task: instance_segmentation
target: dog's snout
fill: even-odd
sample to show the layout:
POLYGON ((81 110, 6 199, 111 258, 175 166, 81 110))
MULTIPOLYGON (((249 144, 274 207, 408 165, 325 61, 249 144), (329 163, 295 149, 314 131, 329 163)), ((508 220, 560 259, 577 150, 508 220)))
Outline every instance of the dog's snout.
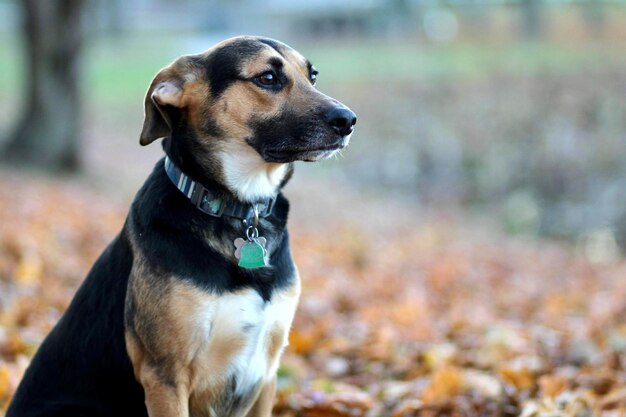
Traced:
POLYGON ((336 133, 342 136, 346 136, 352 133, 353 127, 356 123, 357 118, 354 112, 347 108, 342 106, 338 106, 332 108, 326 112, 325 116, 325 120, 332 128, 336 133))

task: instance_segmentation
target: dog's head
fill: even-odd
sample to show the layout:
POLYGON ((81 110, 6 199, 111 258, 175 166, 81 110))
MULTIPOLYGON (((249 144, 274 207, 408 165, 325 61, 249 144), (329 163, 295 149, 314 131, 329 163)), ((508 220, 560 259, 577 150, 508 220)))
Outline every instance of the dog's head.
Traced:
POLYGON ((237 37, 219 43, 202 54, 183 56, 159 72, 151 83, 145 99, 145 119, 139 143, 146 145, 159 138, 168 137, 166 149, 197 168, 190 175, 203 176, 222 185, 242 200, 253 201, 276 193, 295 160, 314 161, 330 157, 348 145, 356 120, 355 114, 342 103, 319 92, 315 87, 317 71, 301 54, 284 44, 267 38, 249 37, 237 37))

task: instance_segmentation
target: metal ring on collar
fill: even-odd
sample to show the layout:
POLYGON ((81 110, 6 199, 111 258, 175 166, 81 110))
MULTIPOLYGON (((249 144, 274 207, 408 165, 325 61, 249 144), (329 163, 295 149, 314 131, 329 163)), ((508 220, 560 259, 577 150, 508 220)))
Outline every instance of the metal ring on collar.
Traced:
POLYGON ((257 228, 253 226, 249 226, 246 230, 246 237, 247 237, 249 241, 251 241, 259 237, 259 232, 257 228))

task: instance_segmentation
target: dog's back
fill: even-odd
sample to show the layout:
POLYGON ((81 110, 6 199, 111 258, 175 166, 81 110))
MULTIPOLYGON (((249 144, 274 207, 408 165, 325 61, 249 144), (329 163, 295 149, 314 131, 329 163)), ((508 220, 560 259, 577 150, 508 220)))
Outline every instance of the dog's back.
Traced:
POLYGON ((124 339, 124 301, 129 273, 132 263, 132 255, 127 238, 123 233, 111 243, 95 264, 63 317, 40 347, 8 409, 7 417, 29 416, 63 417, 82 416, 147 416, 141 385, 134 379, 132 367, 125 348, 124 339))

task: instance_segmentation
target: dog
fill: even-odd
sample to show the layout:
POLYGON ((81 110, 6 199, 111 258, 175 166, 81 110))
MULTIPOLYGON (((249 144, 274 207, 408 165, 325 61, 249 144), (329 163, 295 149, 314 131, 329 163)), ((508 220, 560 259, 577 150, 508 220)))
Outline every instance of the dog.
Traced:
POLYGON ((236 37, 215 45, 202 54, 182 56, 156 74, 145 97, 145 117, 139 143, 145 146, 161 138, 165 153, 135 197, 122 230, 95 263, 62 318, 40 346, 24 376, 9 407, 7 417, 140 416, 158 417, 271 416, 279 359, 288 341, 288 334, 300 294, 300 277, 291 256, 286 225, 289 206, 281 190, 292 175, 294 161, 316 161, 330 157, 348 145, 357 117, 347 106, 315 89, 317 71, 307 59, 286 44, 263 37, 236 37))

